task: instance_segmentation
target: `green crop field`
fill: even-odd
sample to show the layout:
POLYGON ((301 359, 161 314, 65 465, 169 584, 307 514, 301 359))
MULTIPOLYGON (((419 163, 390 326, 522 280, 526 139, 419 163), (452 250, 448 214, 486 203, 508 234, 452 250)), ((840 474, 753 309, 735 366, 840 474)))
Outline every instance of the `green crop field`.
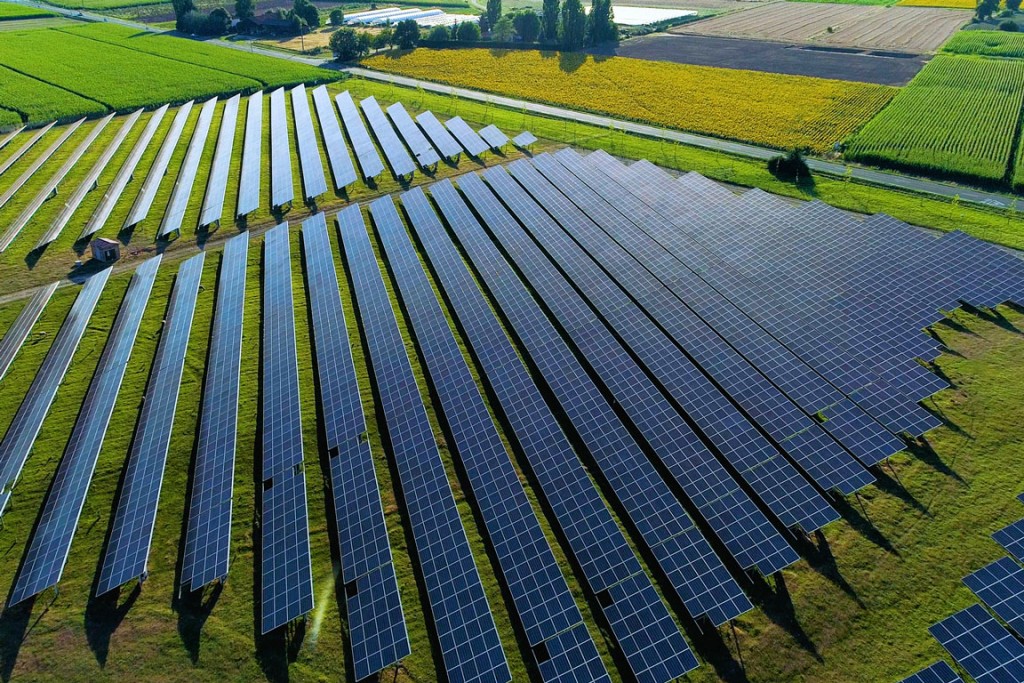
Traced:
POLYGON ((15 111, 18 121, 31 124, 71 118, 104 112, 107 108, 98 102, 84 98, 69 91, 40 81, 4 67, 0 66, 0 101, 5 107, 15 111))
POLYGON ((961 31, 957 33, 943 46, 942 51, 946 53, 968 55, 1015 58, 1024 58, 1024 35, 1002 31, 982 31, 961 31))
POLYGON ((10 3, 0 2, 0 21, 18 19, 52 17, 54 13, 44 9, 16 4, 10 3))
POLYGON ((1006 177, 1024 98, 1024 61, 1004 60, 939 55, 877 115, 847 141, 846 158, 913 171, 921 171, 942 176, 999 182, 1006 177))
POLYGON ((5 109, 0 109, 0 131, 18 127, 22 122, 22 116, 16 112, 5 109))

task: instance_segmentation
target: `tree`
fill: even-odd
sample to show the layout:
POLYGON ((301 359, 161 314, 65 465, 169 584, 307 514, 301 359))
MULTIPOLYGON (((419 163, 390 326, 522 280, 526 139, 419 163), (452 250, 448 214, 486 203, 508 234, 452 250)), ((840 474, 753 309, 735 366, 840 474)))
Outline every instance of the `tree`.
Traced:
POLYGON ((560 5, 559 0, 543 0, 542 12, 543 36, 544 41, 551 43, 557 42, 558 36, 560 5))
POLYGON ((308 0, 294 0, 293 11, 294 15, 303 20, 308 27, 312 28, 316 28, 320 26, 320 19, 318 9, 308 0))
POLYGON ((1021 0, 1005 0, 1006 9, 1014 13, 1019 12, 1021 5, 1021 0))
POLYGON ((235 14, 237 19, 241 22, 246 22, 252 20, 255 16, 255 5, 253 0, 235 0, 235 14))
POLYGON ((336 26, 341 26, 344 22, 344 11, 340 8, 335 8, 330 12, 329 17, 331 25, 336 26))
POLYGON ((516 34, 512 18, 505 16, 500 18, 491 30, 491 35, 494 40, 501 43, 508 43, 512 42, 516 34))
POLYGON ((486 34, 490 31, 491 25, 488 19, 488 15, 484 13, 479 16, 477 24, 482 34, 486 34))
POLYGON ((390 27, 384 27, 373 39, 373 47, 377 49, 382 49, 391 47, 394 44, 393 31, 390 27))
POLYGON ((475 22, 467 21, 460 24, 455 33, 456 39, 460 42, 472 43, 480 41, 481 37, 480 27, 475 22))
POLYGON ((1019 25, 1013 20, 1004 20, 998 26, 999 30, 1009 32, 1018 32, 1020 29, 1019 25))
POLYGON ((976 9, 976 15, 979 20, 983 21, 989 18, 998 10, 999 0, 979 0, 976 9))
POLYGON ((359 48, 359 52, 361 55, 365 55, 369 54, 372 48, 372 36, 366 32, 359 32, 357 37, 359 48))
POLYGON ((415 20, 409 19, 398 22, 394 32, 394 42, 398 45, 399 49, 406 50, 415 48, 419 40, 419 28, 415 20))
POLYGON ((450 40, 450 36, 448 28, 443 25, 437 25, 431 29, 426 40, 432 43, 442 43, 450 40))
POLYGON ((541 29, 541 22, 539 17, 533 10, 525 9, 514 14, 512 19, 515 32, 525 43, 533 43, 538 39, 541 29))
POLYGON ((800 149, 794 149, 784 155, 779 155, 772 158, 768 161, 768 171, 781 180, 800 183, 805 183, 811 179, 811 173, 800 149))
POLYGON ((332 33, 329 42, 329 46, 336 60, 343 62, 352 61, 363 54, 358 35, 354 28, 343 28, 332 33))
POLYGON ((172 0, 172 5, 176 20, 176 27, 180 32, 185 30, 184 21, 186 16, 195 11, 195 6, 192 0, 172 0))
POLYGON ((588 45, 595 45, 617 41, 618 37, 618 29, 614 21, 611 0, 592 0, 592 9, 587 18, 587 37, 586 41, 588 45))
POLYGON ((561 8, 561 18, 559 38, 563 48, 568 51, 574 51, 582 48, 585 43, 587 19, 581 0, 565 0, 561 8))
POLYGON ((231 29, 231 18, 226 10, 221 7, 217 7, 210 12, 208 21, 207 32, 208 35, 225 35, 231 29))
POLYGON ((501 17, 502 9, 502 4, 501 0, 487 0, 486 6, 487 26, 493 29, 501 17))

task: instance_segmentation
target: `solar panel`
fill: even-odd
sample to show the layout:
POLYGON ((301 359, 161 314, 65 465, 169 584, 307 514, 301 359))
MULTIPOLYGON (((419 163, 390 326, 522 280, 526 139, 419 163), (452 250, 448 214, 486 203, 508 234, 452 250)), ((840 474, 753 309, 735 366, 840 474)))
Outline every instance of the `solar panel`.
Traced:
POLYGON ((509 139, 504 133, 493 124, 485 127, 478 132, 480 136, 492 150, 499 151, 508 143, 509 139))
POLYGON ((195 590, 216 579, 226 577, 228 571, 232 496, 233 488, 243 321, 248 242, 248 233, 244 232, 226 242, 221 262, 216 302, 199 423, 199 436, 196 450, 193 491, 190 503, 185 549, 180 581, 183 586, 195 590))
POLYGON ((361 101, 360 105, 369 125, 387 160, 395 177, 400 179, 411 176, 417 167, 373 96, 361 101))
POLYGON ((166 174, 173 154, 180 139, 195 101, 189 101, 180 107, 173 121, 163 142, 124 224, 125 229, 133 227, 147 217, 163 178, 166 174))
POLYGON ((186 261, 179 270, 172 293, 123 477, 123 481, 96 589, 96 596, 102 595, 134 578, 144 576, 151 544, 166 460, 171 437, 188 343, 205 257, 204 252, 186 261))
MULTIPOLYGON (((20 475, 22 469, 72 358, 110 273, 108 268, 89 278, 83 287, 53 342, 26 395, 0 443, 0 490, 8 494, 20 475)), ((0 515, 4 511, 0 505, 0 515)), ((1 501, 4 505, 8 498, 1 501)))
MULTIPOLYGON (((646 622, 610 621, 612 632, 627 660, 640 672, 650 666, 643 653, 643 643, 659 640, 658 634, 671 619, 571 445, 567 437, 473 279, 455 245, 449 239, 422 191, 418 188, 402 194, 402 204, 460 324, 489 385, 518 442, 591 591, 609 603, 606 589, 631 577, 637 577, 636 594, 648 597, 646 622)), ((577 667, 583 672, 590 672, 587 656, 572 645, 578 628, 545 643, 551 660, 538 664, 546 681, 559 671, 577 667)), ((674 658, 680 672, 697 666, 678 631, 661 653, 665 662, 674 658)), ((451 220, 474 220, 465 205, 451 204, 446 215, 451 220)))
POLYGON ((1024 561, 1024 519, 1015 522, 1002 529, 997 531, 992 534, 992 538, 1019 561, 1024 561))
POLYGON ((1005 629, 979 605, 973 605, 928 628, 930 632, 965 671, 978 683, 1001 683, 1024 680, 1024 645, 1005 629))
POLYGON ((1000 618, 1019 634, 1024 634, 1024 570, 1013 560, 1007 557, 1003 557, 964 578, 963 582, 1000 618))
POLYGON ((369 442, 365 437, 366 427, 333 258, 334 253, 323 214, 319 213, 303 222, 302 234, 313 329, 325 445, 329 454, 331 491, 341 553, 341 562, 356 680, 363 680, 409 654, 410 648, 394 570, 379 488, 369 442))
MULTIPOLYGON (((85 119, 83 118, 65 127, 60 134, 40 156, 33 160, 29 167, 0 195, 0 207, 5 206, 12 197, 25 185, 44 163, 50 159, 53 155, 74 132, 84 123, 85 119)), ((11 241, 4 236, 4 240, 11 241)))
POLYGON ((384 172, 384 165, 356 107, 349 93, 345 91, 337 95, 335 99, 341 118, 360 167, 364 179, 369 180, 375 178, 384 172))
POLYGON ((4 173, 26 154, 56 123, 56 120, 35 131, 28 140, 12 154, 0 163, 0 176, 4 173))
POLYGON ((512 144, 519 148, 525 149, 535 144, 538 140, 535 135, 528 131, 524 131, 512 139, 512 144))
POLYGON ((288 225, 284 222, 264 235, 262 356, 263 375, 262 426, 262 502, 260 526, 262 548, 261 623, 263 635, 282 626, 313 609, 312 574, 303 456, 302 429, 288 225))
POLYGON ((962 680, 950 666, 944 661, 939 661, 920 671, 900 681, 900 683, 962 683, 962 680))
MULTIPOLYGON (((528 352, 625 511, 661 565, 676 592, 695 618, 705 614, 718 625, 751 608, 750 604, 596 384, 497 249, 447 180, 431 186, 432 194, 483 279, 512 324, 528 352)), ((501 206, 472 173, 459 185, 478 211, 482 211, 488 224, 501 219, 501 206)), ((717 490, 718 482, 708 486, 709 493, 717 490)))
POLYGON ((170 105, 164 105, 155 111, 150 118, 143 132, 101 199, 97 207, 80 235, 79 239, 85 239, 102 229, 127 185, 132 179, 136 169, 149 144, 154 136, 170 105))
POLYGON ((17 128, 10 131, 1 138, 0 139, 0 150, 2 150, 18 135, 25 130, 26 126, 21 126, 17 128))
POLYGON ((313 198, 325 193, 328 189, 317 145, 315 132, 313 126, 309 104, 304 85, 300 85, 290 91, 293 113, 296 129, 296 136, 305 197, 313 198))
POLYGON ((434 148, 423 134, 400 102, 395 102, 387 108, 387 114, 416 158, 417 163, 425 170, 434 167, 440 162, 440 158, 434 148))
POLYGON ((396 320, 358 205, 351 205, 338 214, 337 219, 372 369, 380 399, 380 407, 387 426, 388 439, 399 476, 404 503, 440 649, 449 680, 488 680, 496 683, 511 680, 509 669, 453 495, 435 442, 396 320))
POLYGON ((263 92, 258 91, 249 97, 247 105, 246 119, 240 175, 240 183, 235 216, 244 216, 258 209, 260 205, 260 195, 262 152, 263 92))
POLYGON ((446 127, 468 153, 474 157, 478 157, 484 152, 488 150, 488 145, 462 118, 457 116, 448 120, 445 124, 446 127))
POLYGON ((224 202, 237 124, 240 96, 236 94, 225 102, 216 146, 208 177, 205 195, 199 221, 200 227, 219 223, 223 214, 224 202))
POLYGON ((47 286, 39 288, 21 311, 17 319, 0 340, 0 381, 5 376, 28 335, 59 285, 58 281, 47 286))
POLYGON ((211 126, 217 103, 217 98, 210 98, 202 107, 169 201, 163 217, 158 235, 162 238, 174 233, 179 233, 188 205, 211 126))
POLYGON ((115 136, 105 149, 76 189, 65 203, 61 211, 51 224, 47 233, 37 244, 36 248, 56 240, 79 207, 87 194, 96 188, 99 177, 104 171, 127 137, 142 114, 143 110, 139 109, 125 119, 115 136))
POLYGON ((452 161, 457 160, 462 152, 461 146, 431 111, 425 111, 416 116, 416 120, 427 136, 443 157, 452 161))
MULTIPOLYGON (((528 643, 534 647, 581 623, 582 618, 528 499, 486 405, 421 265, 393 203, 387 197, 371 205, 371 213, 385 251, 410 323, 454 445, 454 451, 466 472, 492 547, 528 643)), ((590 649, 596 656, 596 647, 591 643, 590 649)))
POLYGON ((271 157, 271 207, 281 207, 294 200, 294 192, 291 161, 290 138, 286 113, 284 88, 279 88, 270 94, 270 135, 271 157))
POLYGON ((351 159, 329 95, 326 86, 321 85, 312 91, 314 103, 336 189, 340 190, 356 182, 357 178, 355 168, 351 159))
POLYGON ((50 488, 46 496, 41 513, 12 590, 8 605, 15 605, 57 584, 61 577, 125 372, 133 349, 136 337, 162 257, 157 256, 146 261, 135 271, 90 385, 50 488))

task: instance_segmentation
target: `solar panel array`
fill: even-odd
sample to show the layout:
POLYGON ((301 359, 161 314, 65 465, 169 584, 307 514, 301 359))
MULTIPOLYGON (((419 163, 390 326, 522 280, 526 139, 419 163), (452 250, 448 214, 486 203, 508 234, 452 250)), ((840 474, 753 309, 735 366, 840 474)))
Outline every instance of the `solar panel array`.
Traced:
POLYGON ((219 223, 222 217, 225 197, 237 124, 240 95, 235 95, 226 101, 223 112, 215 150, 208 177, 204 199, 199 220, 200 227, 219 223))
POLYGON ((962 680, 950 666, 945 661, 940 661, 900 681, 900 683, 962 683, 962 680))
POLYGON ((366 427, 333 258, 334 252, 322 212, 303 222, 302 234, 309 294, 324 433, 330 464, 330 487, 337 526, 351 645, 353 655, 355 680, 362 680, 398 661, 411 652, 403 614, 370 444, 365 438, 366 427))
POLYGON ((128 156, 104 194, 78 239, 85 239, 102 229, 117 203, 120 199, 125 188, 132 179, 142 157, 147 150, 170 105, 164 105, 152 113, 141 136, 136 142, 128 156))
POLYGON ((189 506, 185 551, 180 580, 183 586, 195 590, 228 574, 230 531, 239 392, 242 335, 248 243, 248 232, 229 239, 225 246, 220 267, 215 308, 199 422, 199 434, 195 457, 193 490, 189 506))
POLYGON ((210 98, 202 107, 176 181, 167 207, 164 213, 159 231, 159 237, 163 238, 179 232, 186 212, 211 126, 217 103, 217 98, 210 98))
POLYGON ((355 104, 347 90, 337 95, 335 99, 344 127, 347 133, 364 179, 368 181, 377 177, 385 171, 384 165, 370 136, 355 104))
POLYGON ((19 160, 57 123, 52 122, 35 131, 15 152, 14 152, 0 163, 0 176, 10 168, 19 160))
POLYGON ((479 134, 475 131, 460 117, 456 116, 448 120, 445 124, 446 127, 468 153, 474 157, 478 157, 489 149, 488 145, 479 134))
MULTIPOLYGON (((8 495, 19 477, 44 420, 54 399, 110 274, 110 270, 106 269, 94 275, 86 282, 65 319, 27 393, 0 443, 0 491, 8 495)), ((1 515, 10 497, 5 495, 0 501, 1 515)))
POLYGON ((258 209, 260 204, 261 168, 262 161, 263 113, 263 91, 258 91, 249 97, 247 104, 246 119, 240 175, 240 183, 235 216, 244 216, 258 209))
POLYGON ((462 152, 462 147, 432 112, 426 111, 416 115, 416 120, 434 146, 444 158, 452 161, 457 160, 462 152))
POLYGON ((399 179, 412 176, 416 169, 416 165, 374 97, 372 96, 361 101, 360 106, 372 131, 385 156, 394 176, 399 179))
POLYGON ((288 224, 284 223, 266 232, 264 242, 262 354, 263 381, 261 423, 262 481, 260 523, 261 551, 261 628, 264 635, 313 609, 312 574, 303 454, 301 412, 288 224))
POLYGON ((1024 571, 1018 563, 1006 556, 963 578, 963 581, 978 597, 987 606, 1019 635, 1024 635, 1024 571))
POLYGON ((0 140, 0 150, 4 149, 11 141, 23 131, 25 130, 26 126, 21 126, 10 131, 3 136, 0 140))
POLYGON ((186 261, 179 270, 170 301, 128 458, 95 594, 102 595, 134 578, 144 576, 154 529, 164 470, 171 438, 186 353, 205 257, 204 252, 186 261))
POLYGON ((1024 680, 1024 644, 1015 638, 979 605, 973 605, 932 626, 929 631, 965 671, 978 683, 1004 683, 1024 680))
POLYGON ((135 271, 90 385, 50 488, 46 495, 41 514, 27 549, 8 602, 15 605, 57 584, 63 572, 113 410, 161 260, 161 255, 143 262, 135 271))
POLYGON ((296 128, 296 136, 305 198, 310 199, 326 193, 328 189, 318 148, 309 107, 309 103, 304 85, 299 85, 290 91, 293 115, 296 128))
POLYGON ((1024 518, 1007 526, 993 533, 992 538, 1008 552, 1019 561, 1024 561, 1024 518))
POLYGON ((519 148, 525 149, 536 143, 538 140, 534 134, 528 131, 524 131, 512 139, 512 144, 519 148))
POLYGON ((271 92, 270 99, 270 151, 271 173, 271 207, 282 207, 293 201, 294 193, 289 129, 286 115, 285 94, 283 87, 271 92))
POLYGON ((0 340, 0 381, 6 375, 18 353, 44 309, 59 285, 58 281, 47 286, 39 288, 21 310, 16 320, 0 340))
POLYGON ((504 133, 493 124, 491 124, 481 129, 478 134, 492 150, 499 151, 508 143, 509 139, 504 133))
POLYGON ((356 171, 348 152, 347 146, 337 118, 334 112, 330 96, 325 86, 321 85, 311 92, 324 141, 324 145, 328 158, 336 190, 341 190, 356 182, 357 178, 356 171))
MULTIPOLYGON (((29 166, 0 196, 0 207, 5 206, 10 200, 54 154, 63 144, 86 120, 83 118, 65 127, 54 141, 44 151, 41 155, 35 158, 29 166)), ((9 240, 5 237, 0 239, 0 245, 5 240, 9 245, 9 240)), ((2 252, 7 246, 3 244, 2 252)))
POLYGON ((427 170, 434 167, 441 161, 436 151, 418 127, 401 102, 395 102, 387 108, 387 114, 401 135, 409 149, 413 152, 417 162, 422 169, 427 170))
POLYGON ((168 131, 125 222, 123 227, 127 229, 136 225, 147 217, 154 201, 163 178, 166 174, 173 154, 181 137, 195 101, 189 101, 180 107, 168 131))
POLYGON ((511 680, 511 675, 460 516, 427 417, 397 323, 357 204, 339 212, 337 219, 373 373, 404 500, 404 507, 411 527, 415 549, 430 606, 430 614, 449 680, 485 680, 497 683, 511 680))

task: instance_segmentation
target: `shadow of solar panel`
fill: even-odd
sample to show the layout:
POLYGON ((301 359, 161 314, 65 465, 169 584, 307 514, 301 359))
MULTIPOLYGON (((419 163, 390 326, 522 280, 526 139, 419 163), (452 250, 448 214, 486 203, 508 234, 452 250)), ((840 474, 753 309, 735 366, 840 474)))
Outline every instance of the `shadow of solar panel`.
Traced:
POLYGON ((142 157, 146 151, 165 115, 170 105, 164 105, 151 114, 142 134, 135 144, 113 180, 106 190, 97 207, 88 221, 79 238, 84 239, 94 234, 103 228, 113 209, 121 197, 126 186, 132 179, 142 157))
POLYGON ((284 88, 279 88, 270 94, 270 137, 271 159, 271 207, 282 207, 293 201, 294 195, 289 127, 287 120, 284 88))
POLYGON ((100 451, 159 265, 162 257, 158 256, 145 262, 136 269, 117 315, 50 488, 46 495, 41 514, 27 549, 8 603, 14 605, 58 583, 63 572, 100 451))
POLYGON ((38 289, 21 311, 15 321, 0 340, 0 381, 5 376, 26 339, 59 285, 59 281, 38 289))
POLYGON ((969 675, 978 683, 1004 683, 1024 680, 1024 645, 1005 629, 979 605, 973 605, 928 628, 930 632, 969 675))
POLYGON ((370 180, 375 178, 384 172, 384 165, 356 107, 349 93, 345 91, 337 95, 335 99, 338 110, 359 164, 364 179, 370 180))
POLYGON ((493 123, 483 128, 479 131, 479 135, 493 151, 500 151, 509 141, 508 137, 499 129, 493 123))
POLYGON ((260 207, 263 124, 263 92, 259 91, 248 97, 240 176, 240 183, 235 216, 245 216, 260 207))
POLYGON ((341 190, 356 182, 357 177, 354 165, 349 155, 346 143, 337 119, 334 113, 330 97, 325 86, 320 86, 312 90, 312 94, 336 190, 341 190))
POLYGON ((387 114, 411 151, 414 155, 419 166, 425 170, 435 166, 440 162, 440 158, 431 144, 416 125, 414 121, 400 102, 395 102, 387 108, 387 114))
POLYGON ((180 139, 195 101, 189 101, 180 107, 173 121, 153 163, 141 187, 138 195, 123 225, 124 230, 130 228, 147 218, 163 178, 166 174, 171 158, 180 139))
POLYGON ((179 270, 172 294, 129 455, 96 590, 98 596, 145 574, 166 460, 172 432, 189 337, 206 254, 200 253, 183 264, 179 270))
POLYGON ((962 680, 945 661, 940 661, 900 681, 900 683, 962 683, 962 680))
MULTIPOLYGON (((83 118, 65 127, 59 135, 41 155, 35 158, 32 162, 23 172, 0 196, 0 207, 5 206, 10 200, 35 174, 72 135, 86 120, 83 118)), ((8 232, 0 240, 0 253, 13 241, 13 235, 8 232)))
POLYGON ((337 221, 379 395, 394 461, 397 467, 406 510, 413 533, 414 547, 430 604, 430 614, 449 680, 511 681, 511 675, 427 417, 412 370, 358 205, 353 205, 338 213, 337 221))
MULTIPOLYGON (((56 123, 56 120, 37 130, 14 152, 0 163, 0 176, 4 173, 25 155, 56 123)), ((6 138, 5 143, 11 139, 12 138, 6 138)))
POLYGON ((416 116, 416 120, 427 136, 443 157, 450 160, 456 160, 462 152, 461 146, 431 111, 425 111, 416 116))
POLYGON ((182 222, 189 203, 217 104, 217 98, 211 98, 202 107, 169 201, 162 220, 159 232, 159 237, 165 237, 173 233, 180 232, 182 222))
POLYGON ((965 577, 963 581, 981 600, 1019 635, 1024 633, 1024 570, 1012 559, 1004 557, 965 577))
POLYGON ((391 124, 373 96, 360 101, 360 106, 373 133, 381 147, 395 177, 400 179, 412 175, 415 171, 416 165, 402 143, 391 124))
POLYGON ((304 85, 300 85, 290 91, 293 115, 296 129, 296 136, 305 198, 310 199, 328 192, 327 185, 313 127, 309 103, 304 85))
MULTIPOLYGON (((19 477, 44 420, 67 370, 110 274, 110 269, 106 269, 94 275, 85 283, 63 323, 19 408, 0 443, 0 491, 9 492, 19 477)), ((0 505, 0 515, 5 510, 0 505)), ((6 503, 9 497, 0 502, 6 503)))
POLYGON ((237 124, 240 99, 240 95, 236 94, 225 102, 213 159, 211 165, 199 222, 200 227, 219 223, 222 217, 225 197, 237 124))
POLYGON ((448 120, 445 124, 446 127, 468 153, 474 157, 478 157, 484 152, 488 150, 488 145, 462 118, 457 116, 448 120))
POLYGON ((226 577, 228 572, 232 493, 233 489, 243 320, 248 242, 249 237, 247 232, 230 239, 225 246, 220 266, 215 309, 199 423, 199 434, 196 452, 185 549, 180 579, 181 585, 193 591, 216 579, 226 577))

